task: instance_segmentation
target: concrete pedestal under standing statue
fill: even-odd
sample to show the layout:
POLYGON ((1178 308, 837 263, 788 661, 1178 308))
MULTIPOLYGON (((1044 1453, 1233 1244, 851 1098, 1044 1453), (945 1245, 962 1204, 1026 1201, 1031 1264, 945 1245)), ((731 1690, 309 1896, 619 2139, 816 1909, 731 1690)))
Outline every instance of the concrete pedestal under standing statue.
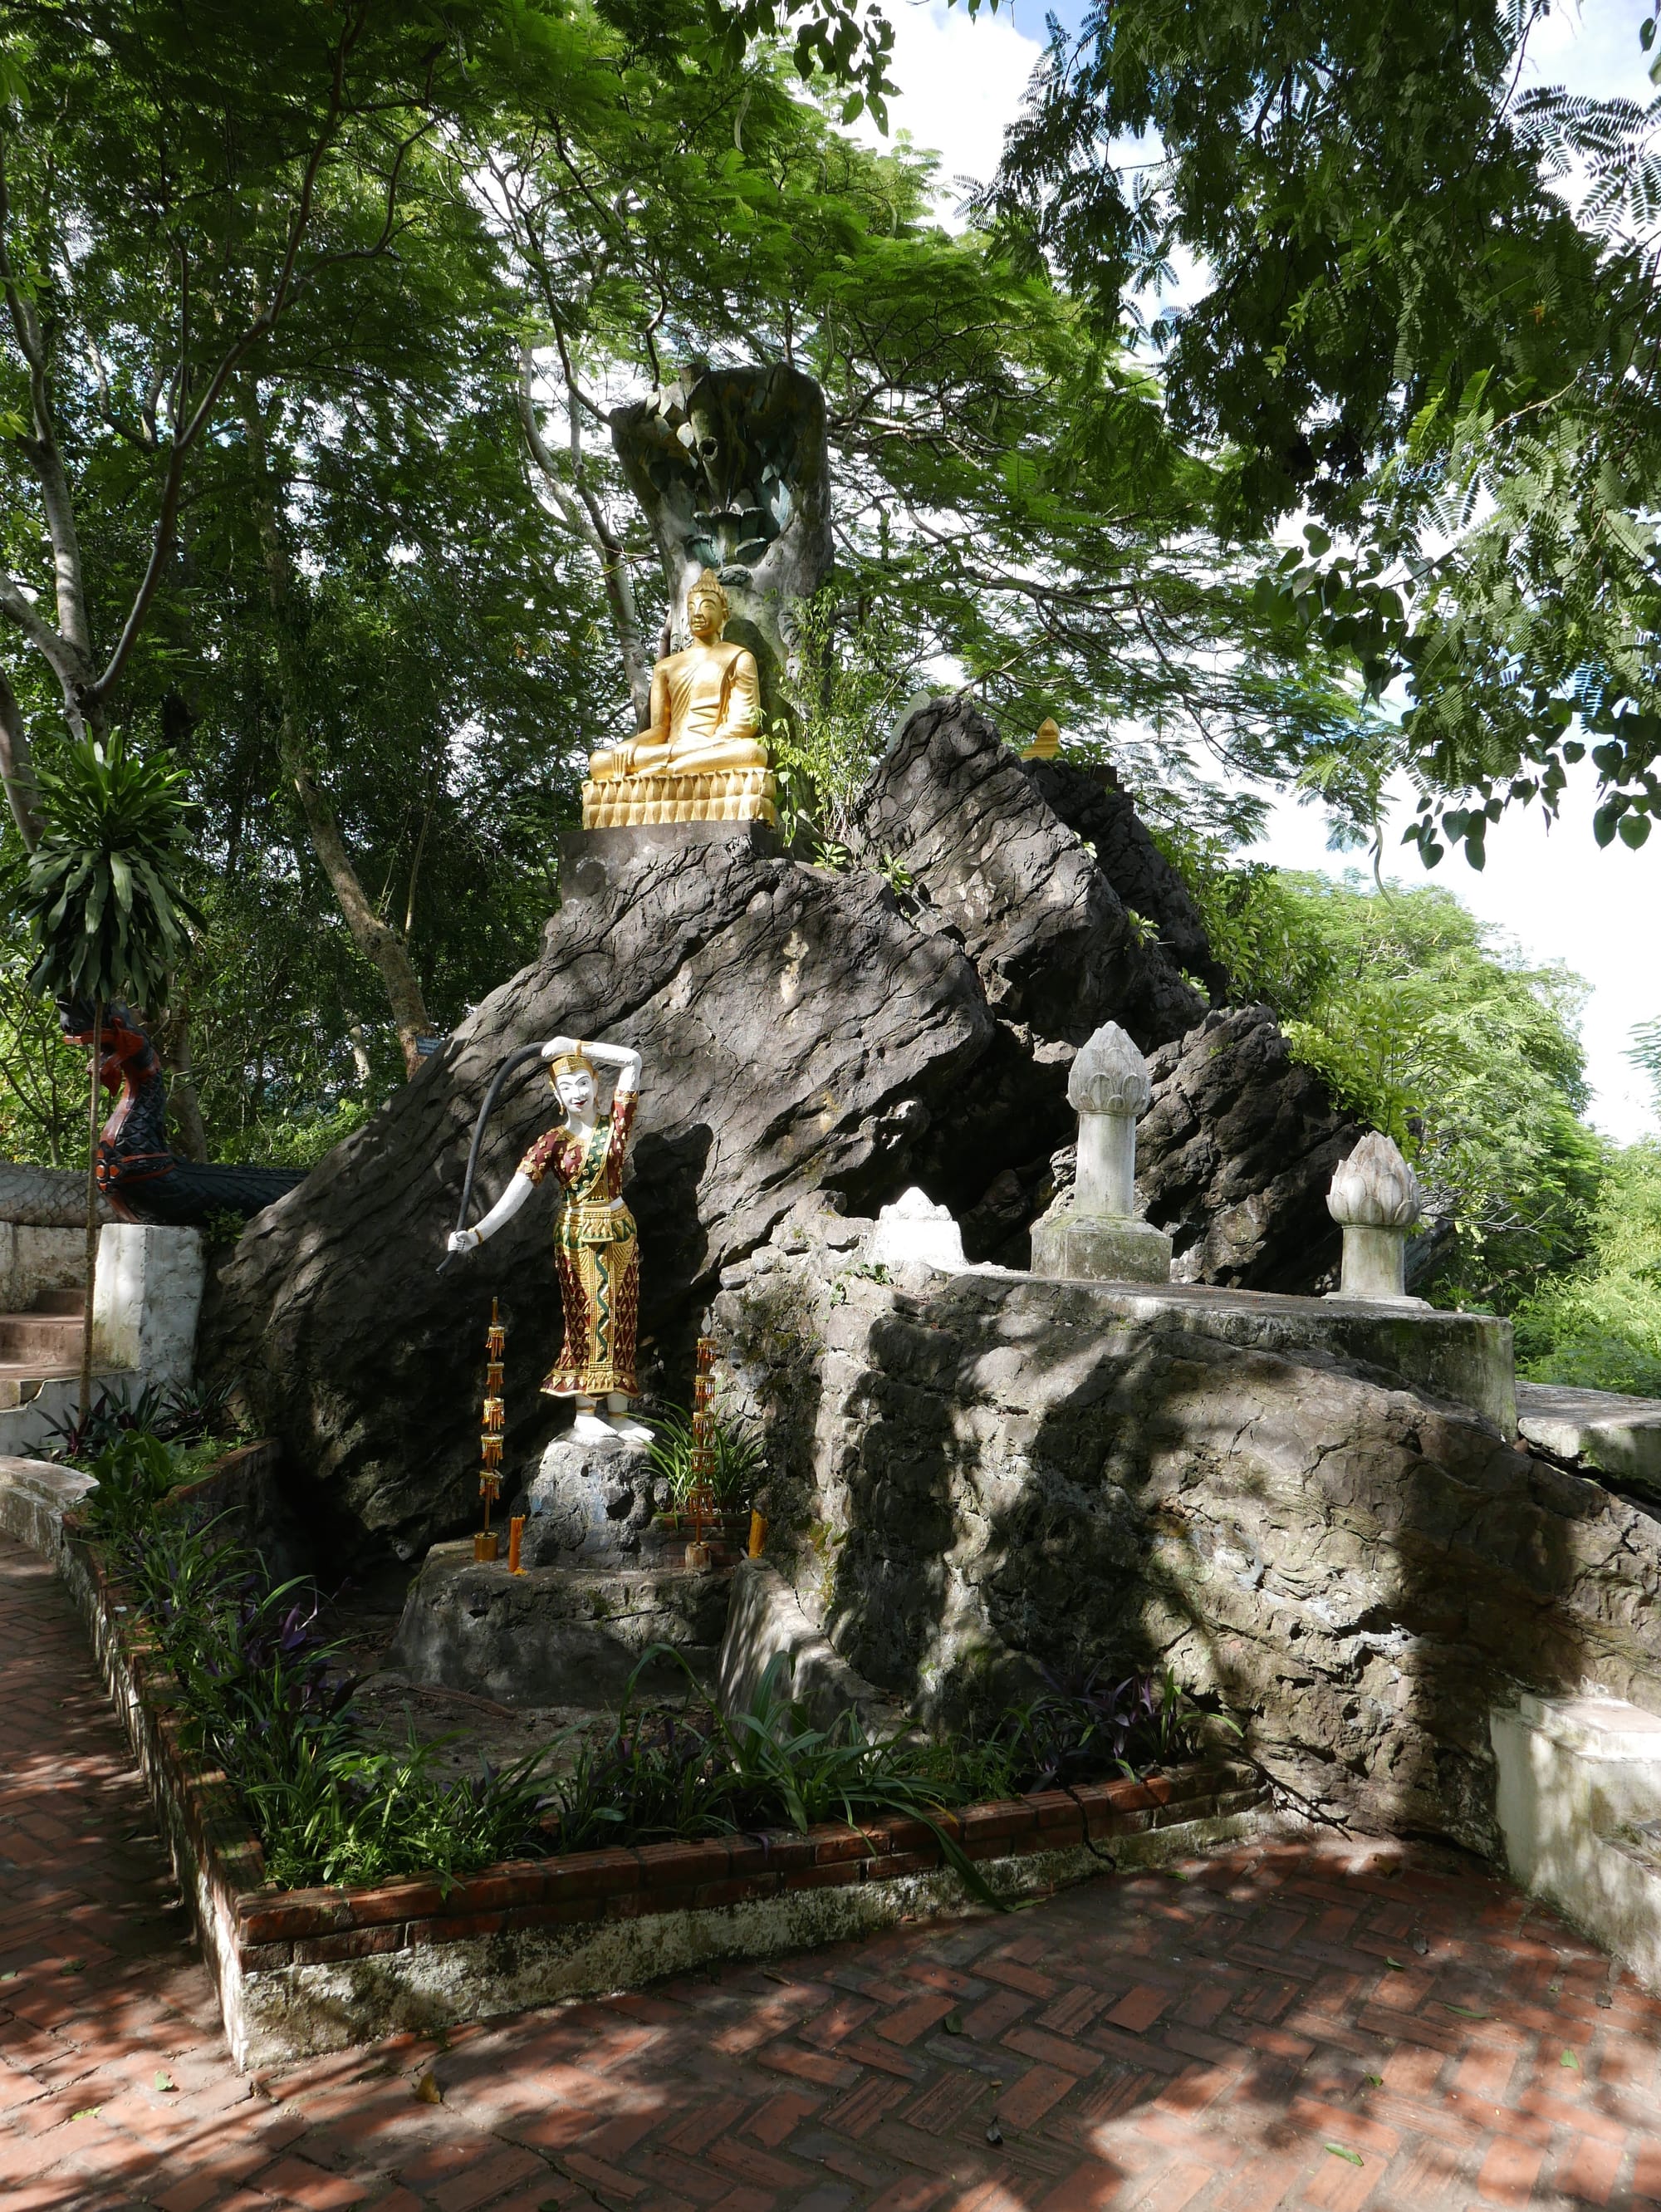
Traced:
POLYGON ((1172 1238, 1139 1218, 1135 1193, 1136 1123, 1152 1101, 1146 1061, 1126 1032, 1111 1021, 1095 1031, 1075 1059, 1067 1087, 1067 1098, 1079 1116, 1076 1179, 1072 1188, 1061 1195, 1032 1229, 1032 1271, 1037 1275, 1109 1281, 1169 1282, 1173 1248, 1172 1238))

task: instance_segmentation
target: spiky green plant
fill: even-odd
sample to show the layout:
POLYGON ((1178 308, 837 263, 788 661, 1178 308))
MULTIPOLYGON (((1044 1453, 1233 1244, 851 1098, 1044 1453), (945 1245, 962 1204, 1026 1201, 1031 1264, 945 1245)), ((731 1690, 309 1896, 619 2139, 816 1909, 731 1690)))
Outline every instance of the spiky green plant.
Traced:
POLYGON ((21 907, 39 946, 35 977, 39 988, 99 1006, 116 997, 130 997, 153 1010, 166 1000, 169 975, 186 940, 186 922, 202 919, 179 884, 189 817, 181 796, 185 775, 161 755, 137 756, 119 732, 71 747, 60 769, 37 775, 48 826, 30 858, 21 907))

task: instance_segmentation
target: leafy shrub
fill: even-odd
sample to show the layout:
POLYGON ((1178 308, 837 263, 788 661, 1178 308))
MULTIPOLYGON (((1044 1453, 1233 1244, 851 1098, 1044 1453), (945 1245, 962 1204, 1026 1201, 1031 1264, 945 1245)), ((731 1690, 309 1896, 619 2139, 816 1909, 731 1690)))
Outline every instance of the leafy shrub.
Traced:
POLYGON ((1138 1767, 1167 1764, 1195 1753, 1210 1727, 1240 1734, 1237 1724, 1196 1700, 1177 1685, 1173 1673, 1137 1673, 1114 1681, 1100 1662, 1085 1673, 1070 1676, 1043 1669, 1046 1687, 1038 1697, 1010 1711, 993 1732, 988 1749, 1006 1764, 1006 1788, 998 1793, 1064 1787, 1118 1773, 1134 1778, 1138 1767))
POLYGON ((312 1595, 299 1582, 268 1588, 254 1556, 161 1507, 167 1488, 158 1474, 175 1455, 153 1437, 138 1436, 111 1446, 113 1484, 101 1518, 87 1516, 95 1532, 112 1540, 120 1565, 180 1683, 183 1703, 199 1747, 220 1765, 243 1799, 264 1846, 271 1877, 281 1883, 373 1882, 416 1871, 456 1876, 514 1853, 547 1849, 536 1826, 544 1794, 535 1777, 536 1753, 502 1771, 482 1763, 477 1777, 449 1779, 434 1771, 444 1743, 409 1741, 395 1752, 366 1743, 350 1707, 356 1683, 339 1669, 340 1651, 320 1637, 312 1595))
POLYGON ((454 1878, 506 1857, 668 1838, 906 1815, 931 1827, 948 1862, 983 1902, 998 1902, 943 1823, 949 1808, 977 1799, 1127 1771, 1133 1754, 1170 1759, 1191 1747, 1199 1712, 1167 1676, 1054 1682, 979 1742, 870 1735, 852 1711, 821 1729, 791 1698, 789 1658, 772 1662, 749 1711, 727 1717, 706 1706, 679 1654, 656 1646, 640 1660, 608 1737, 579 1743, 562 1778, 543 1779, 546 1749, 459 1779, 437 1771, 446 1741, 385 1747, 365 1741, 352 1708, 355 1684, 320 1632, 312 1595, 299 1582, 268 1588, 255 1557, 165 1505, 176 1455, 152 1436, 133 1436, 110 1445, 96 1519, 177 1677, 194 1738, 238 1790, 264 1844, 270 1878, 283 1885, 372 1883, 421 1871, 454 1878), (688 1696, 680 1710, 643 1705, 635 1693, 644 1668, 666 1658, 685 1674, 688 1696))
MULTIPOLYGON (((752 1425, 712 1413, 710 1418, 710 1443, 713 1457, 710 1484, 718 1504, 724 1507, 747 1503, 764 1474, 762 1441, 752 1425)), ((650 1464, 668 1486, 672 1507, 682 1509, 691 1493, 694 1478, 694 1439, 691 1416, 679 1407, 666 1407, 650 1416, 654 1436, 646 1453, 650 1464)))
POLYGON ((1533 1381, 1661 1399, 1661 1146, 1649 1141, 1612 1152, 1591 1219, 1590 1255, 1582 1267, 1548 1283, 1519 1308, 1515 1318, 1519 1372, 1533 1381))
POLYGON ((188 1382, 161 1386, 148 1383, 130 1400, 101 1389, 82 1422, 77 1410, 48 1424, 49 1439, 41 1455, 58 1463, 90 1467, 102 1451, 124 1435, 147 1434, 163 1443, 191 1445, 215 1441, 227 1449, 242 1431, 229 1407, 230 1387, 188 1382))
POLYGON ((132 1538, 153 1521, 158 1505, 179 1479, 180 1467, 174 1453, 167 1443, 149 1431, 136 1430, 118 1433, 101 1447, 90 1466, 98 1487, 88 1496, 81 1515, 90 1534, 117 1543, 132 1538))
MULTIPOLYGON (((332 1149, 366 1124, 374 1109, 372 1100, 347 1096, 327 1108, 308 1108, 281 1121, 259 1121, 243 1129, 237 1139, 237 1158, 247 1163, 310 1170, 332 1149)), ((238 1222, 238 1235, 244 1224, 238 1222)))
POLYGON ((640 1706, 634 1695, 640 1672, 655 1658, 685 1665, 674 1652, 658 1647, 640 1662, 609 1738, 579 1748, 568 1772, 550 1788, 555 1848, 567 1850, 785 1826, 802 1831, 819 1823, 903 1816, 924 1820, 939 1838, 946 1859, 984 1901, 997 1901, 953 1841, 940 1816, 957 1805, 1090 1781, 1191 1755, 1209 1728, 1238 1729, 1182 1692, 1169 1672, 1106 1680, 1100 1666, 1077 1679, 1051 1676, 1040 1697, 1009 1712, 983 1739, 927 1740, 910 1732, 871 1737, 850 1710, 827 1729, 814 1727, 791 1694, 791 1662, 781 1654, 768 1665, 749 1710, 729 1717, 689 1699, 679 1711, 640 1706))
POLYGON ((999 1902, 938 1819, 950 1807, 969 1801, 970 1784, 937 1758, 933 1747, 901 1735, 872 1738, 850 1709, 826 1729, 812 1726, 791 1695, 791 1662, 778 1654, 766 1669, 750 1709, 730 1718, 710 1708, 644 1712, 635 1705, 635 1686, 645 1667, 664 1658, 681 1667, 694 1693, 697 1687, 682 1659, 668 1647, 653 1647, 637 1666, 612 1735, 601 1747, 580 1748, 570 1772, 552 1788, 557 1850, 568 1850, 649 1840, 788 1826, 801 1832, 818 1823, 897 1815, 921 1820, 934 1831, 948 1862, 983 1902, 999 1902))

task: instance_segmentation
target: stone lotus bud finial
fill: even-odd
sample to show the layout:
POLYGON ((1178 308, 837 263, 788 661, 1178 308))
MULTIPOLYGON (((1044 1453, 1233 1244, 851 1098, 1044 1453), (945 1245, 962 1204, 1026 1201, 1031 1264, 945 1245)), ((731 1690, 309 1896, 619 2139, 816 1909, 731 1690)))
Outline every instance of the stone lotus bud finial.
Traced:
POLYGON ((1068 1082, 1068 1101, 1079 1116, 1076 1180, 1032 1229, 1033 1269, 1036 1274, 1101 1280, 1169 1281, 1172 1246, 1170 1237, 1139 1218, 1135 1188, 1137 1120, 1151 1103, 1152 1092, 1146 1062, 1131 1038, 1116 1024, 1107 1023, 1093 1035, 1074 1059, 1068 1082))
POLYGON ((1145 1060, 1131 1038, 1118 1024, 1109 1022, 1094 1032, 1075 1058, 1069 1077, 1067 1093, 1069 1103, 1079 1115, 1110 1115, 1136 1118, 1146 1112, 1153 1094, 1145 1060))
POLYGON ((1343 1249, 1340 1291, 1328 1295, 1347 1298, 1365 1298, 1422 1309, 1426 1302, 1406 1295, 1404 1277, 1406 1236, 1422 1210, 1419 1181, 1393 1141, 1379 1133, 1368 1133, 1335 1172, 1328 1195, 1329 1212, 1343 1228, 1343 1249))
POLYGON ((1333 1218, 1341 1224, 1408 1230, 1418 1220, 1422 1207, 1419 1182, 1393 1140, 1373 1131, 1362 1137, 1352 1153, 1337 1169, 1328 1194, 1328 1208, 1333 1218))

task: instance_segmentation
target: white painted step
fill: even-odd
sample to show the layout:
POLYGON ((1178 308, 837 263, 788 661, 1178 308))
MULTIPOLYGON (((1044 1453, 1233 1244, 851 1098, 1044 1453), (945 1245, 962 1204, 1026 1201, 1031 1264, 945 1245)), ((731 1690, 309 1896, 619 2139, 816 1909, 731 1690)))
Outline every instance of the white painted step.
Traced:
POLYGON ((1525 1889, 1552 1905, 1625 1964, 1644 1987, 1661 1994, 1661 1716, 1596 1692, 1555 1699, 1524 1692, 1514 1708, 1492 1711, 1489 1729, 1499 1768, 1497 1809, 1512 1875, 1525 1889))

